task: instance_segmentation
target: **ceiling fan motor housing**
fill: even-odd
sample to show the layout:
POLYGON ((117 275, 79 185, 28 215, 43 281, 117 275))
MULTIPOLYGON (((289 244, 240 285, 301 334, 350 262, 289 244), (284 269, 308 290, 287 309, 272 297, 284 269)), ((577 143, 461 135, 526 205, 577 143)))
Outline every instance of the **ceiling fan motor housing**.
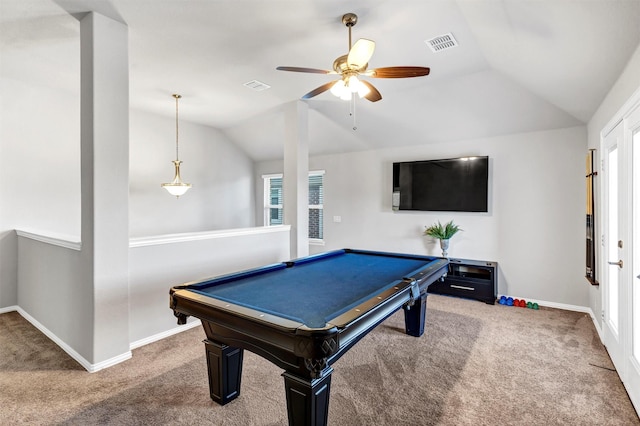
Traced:
POLYGON ((339 74, 343 74, 349 72, 357 73, 365 71, 369 63, 367 63, 356 69, 352 67, 349 67, 348 62, 347 64, 348 55, 342 55, 335 60, 333 64, 333 69, 339 74))

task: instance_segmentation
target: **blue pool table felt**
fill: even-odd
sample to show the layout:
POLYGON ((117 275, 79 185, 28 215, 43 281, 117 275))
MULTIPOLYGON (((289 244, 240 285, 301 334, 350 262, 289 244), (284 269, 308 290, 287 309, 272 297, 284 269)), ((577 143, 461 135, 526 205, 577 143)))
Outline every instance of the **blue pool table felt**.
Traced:
POLYGON ((275 265, 243 275, 222 277, 191 286, 192 291, 221 300, 302 323, 310 327, 324 327, 329 321, 383 291, 392 287, 404 278, 430 263, 430 259, 420 258, 389 257, 358 253, 342 252, 336 254, 298 263, 288 267, 283 264, 275 265))

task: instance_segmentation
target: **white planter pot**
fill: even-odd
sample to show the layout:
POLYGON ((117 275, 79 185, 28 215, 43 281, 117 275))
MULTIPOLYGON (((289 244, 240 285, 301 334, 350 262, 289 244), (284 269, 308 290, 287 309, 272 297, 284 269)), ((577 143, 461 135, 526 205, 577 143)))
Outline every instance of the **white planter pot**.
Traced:
POLYGON ((450 240, 448 239, 441 239, 440 242, 440 246, 442 250, 442 256, 444 257, 448 257, 448 253, 447 251, 449 247, 449 244, 450 240))

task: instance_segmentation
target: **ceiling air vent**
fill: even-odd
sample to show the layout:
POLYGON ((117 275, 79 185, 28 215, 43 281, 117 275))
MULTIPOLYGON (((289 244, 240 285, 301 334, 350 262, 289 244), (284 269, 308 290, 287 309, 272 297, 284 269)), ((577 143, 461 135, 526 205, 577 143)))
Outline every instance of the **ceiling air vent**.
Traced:
POLYGON ((452 33, 446 33, 448 34, 441 35, 425 41, 425 42, 430 48, 434 53, 440 52, 444 50, 458 46, 458 44, 454 37, 452 33))
POLYGON ((256 91, 262 91, 270 88, 271 86, 257 80, 253 80, 243 84, 243 85, 256 91))

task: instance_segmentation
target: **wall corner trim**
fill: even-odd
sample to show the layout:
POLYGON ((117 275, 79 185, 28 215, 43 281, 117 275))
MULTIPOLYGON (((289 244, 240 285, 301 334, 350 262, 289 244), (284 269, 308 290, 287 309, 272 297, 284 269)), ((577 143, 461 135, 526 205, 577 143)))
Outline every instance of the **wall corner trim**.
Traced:
POLYGON ((80 251, 82 245, 80 240, 70 236, 56 234, 50 233, 46 234, 46 233, 31 232, 23 230, 15 230, 18 236, 62 247, 78 251, 80 251))
POLYGON ((278 232, 290 232, 291 225, 279 225, 277 226, 269 226, 246 228, 231 229, 210 231, 186 233, 161 235, 145 237, 130 238, 129 243, 129 248, 166 244, 170 244, 184 242, 220 238, 224 238, 278 232))

